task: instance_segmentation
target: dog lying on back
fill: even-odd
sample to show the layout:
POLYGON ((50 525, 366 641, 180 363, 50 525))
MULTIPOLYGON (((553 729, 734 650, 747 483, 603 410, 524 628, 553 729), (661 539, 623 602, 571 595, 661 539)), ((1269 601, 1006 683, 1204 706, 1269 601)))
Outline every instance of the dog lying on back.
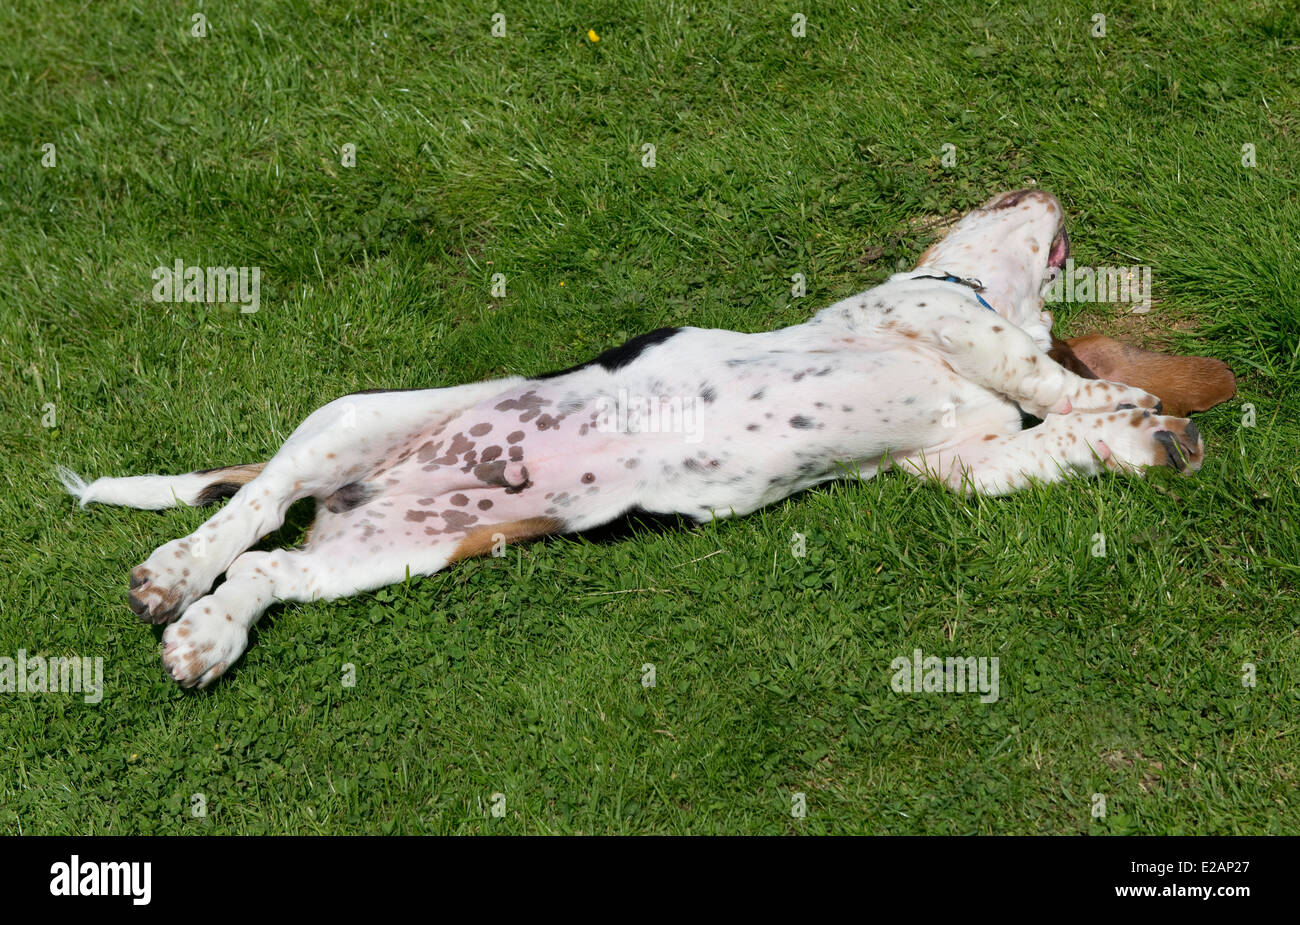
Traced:
POLYGON ((1217 360, 1166 358, 1097 338, 1054 343, 1040 293, 1065 263, 1069 248, 1059 201, 1042 191, 1022 190, 996 197, 966 216, 910 270, 823 310, 803 324, 761 334, 686 328, 661 328, 569 370, 443 388, 355 393, 308 415, 269 462, 179 475, 102 478, 88 484, 66 469, 59 474, 78 501, 156 508, 231 500, 192 534, 163 545, 131 573, 129 605, 146 622, 171 624, 163 634, 163 665, 182 686, 205 686, 221 675, 246 649, 249 629, 272 602, 336 598, 437 571, 456 561, 540 535, 590 529, 635 510, 707 520, 740 515, 832 478, 873 476, 889 467, 963 491, 999 495, 1030 483, 1164 466, 1192 473, 1202 462, 1203 446, 1195 425, 1180 415, 1232 396, 1232 376, 1217 360), (259 539, 282 525, 287 507, 306 496, 319 500, 316 520, 301 548, 249 551, 259 539), (691 427, 675 414, 661 409, 691 409, 691 427), (1026 430, 1026 415, 1042 421, 1026 430))

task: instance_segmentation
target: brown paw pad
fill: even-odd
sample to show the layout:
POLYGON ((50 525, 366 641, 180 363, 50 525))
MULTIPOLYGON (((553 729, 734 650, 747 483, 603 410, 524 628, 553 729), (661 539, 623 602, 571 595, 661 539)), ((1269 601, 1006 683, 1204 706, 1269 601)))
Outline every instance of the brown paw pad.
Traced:
POLYGON ((177 590, 156 585, 147 578, 138 578, 133 571, 128 598, 128 606, 142 621, 153 624, 170 623, 179 616, 183 604, 182 595, 177 590))

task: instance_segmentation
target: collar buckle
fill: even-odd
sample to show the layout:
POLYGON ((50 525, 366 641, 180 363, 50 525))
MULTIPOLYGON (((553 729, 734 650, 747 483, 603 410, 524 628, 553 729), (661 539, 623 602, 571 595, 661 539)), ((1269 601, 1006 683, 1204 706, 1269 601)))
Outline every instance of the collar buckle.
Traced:
POLYGON ((940 276, 938 275, 916 276, 911 279, 936 279, 944 282, 955 283, 968 287, 982 306, 991 312, 998 313, 981 295, 985 288, 980 280, 971 278, 963 278, 951 273, 940 276))

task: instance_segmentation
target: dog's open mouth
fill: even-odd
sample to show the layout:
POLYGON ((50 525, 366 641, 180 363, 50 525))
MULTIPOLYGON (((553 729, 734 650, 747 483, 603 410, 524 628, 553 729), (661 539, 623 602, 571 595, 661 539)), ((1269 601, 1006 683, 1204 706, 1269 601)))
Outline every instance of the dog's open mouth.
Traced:
POLYGON ((1070 245, 1068 235, 1062 225, 1050 247, 1047 263, 1048 267, 1059 270, 1064 268, 1069 254, 1070 245))

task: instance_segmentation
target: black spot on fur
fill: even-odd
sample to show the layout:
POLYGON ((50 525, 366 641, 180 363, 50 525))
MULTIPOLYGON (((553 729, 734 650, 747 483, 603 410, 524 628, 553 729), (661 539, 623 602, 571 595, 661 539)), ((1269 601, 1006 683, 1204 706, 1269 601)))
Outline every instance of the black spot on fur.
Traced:
POLYGON ((242 483, 222 481, 213 483, 207 486, 200 492, 195 501, 195 506, 201 506, 213 503, 217 501, 231 497, 242 487, 242 483))
POLYGON ((371 495, 370 487, 358 482, 354 482, 343 486, 328 497, 325 502, 326 508, 333 513, 343 513, 353 509, 365 502, 371 495))
POLYGON ((806 417, 801 415, 795 415, 789 419, 790 426, 797 429, 808 429, 814 426, 813 421, 806 417))
POLYGON ((1022 430, 1027 430, 1037 426, 1043 423, 1043 419, 1037 417, 1020 410, 1021 424, 1022 430))
POLYGON ((596 365, 612 372, 628 366, 649 348, 667 341, 682 329, 676 327, 665 327, 638 336, 618 347, 605 351, 592 360, 569 368, 532 377, 536 379, 549 379, 569 374, 596 365))

